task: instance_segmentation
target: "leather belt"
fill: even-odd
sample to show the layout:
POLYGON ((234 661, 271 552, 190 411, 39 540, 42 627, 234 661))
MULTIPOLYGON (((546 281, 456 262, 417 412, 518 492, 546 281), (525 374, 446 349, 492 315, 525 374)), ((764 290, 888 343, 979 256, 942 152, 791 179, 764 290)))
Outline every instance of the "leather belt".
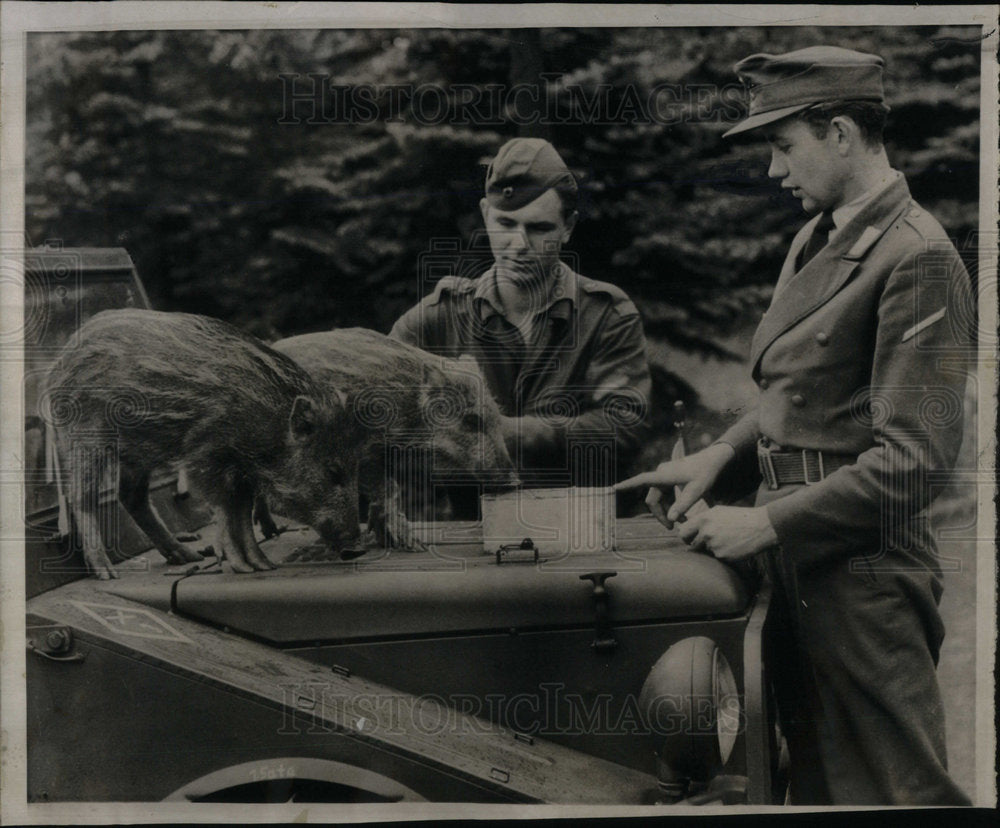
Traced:
POLYGON ((758 442, 757 450, 759 467, 764 480, 770 489, 777 489, 784 485, 800 484, 811 485, 819 482, 839 468, 855 463, 857 459, 855 455, 833 454, 811 449, 795 450, 781 449, 764 438, 758 442))

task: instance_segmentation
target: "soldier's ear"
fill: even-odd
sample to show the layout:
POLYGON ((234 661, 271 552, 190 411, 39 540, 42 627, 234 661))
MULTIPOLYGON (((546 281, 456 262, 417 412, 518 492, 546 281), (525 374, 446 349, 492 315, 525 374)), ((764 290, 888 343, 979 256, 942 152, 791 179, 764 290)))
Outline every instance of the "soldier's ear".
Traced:
POLYGON ((317 424, 318 416, 315 404, 311 399, 305 396, 300 395, 295 398, 289 420, 290 431, 294 440, 304 440, 315 432, 317 424))
POLYGON ((838 154, 842 156, 846 155, 850 150, 851 146, 862 143, 860 131, 856 123, 850 118, 843 116, 838 116, 831 119, 830 124, 832 136, 835 140, 838 154))
POLYGON ((479 205, 484 224, 486 224, 488 216, 489 203, 485 197, 480 200, 479 205))

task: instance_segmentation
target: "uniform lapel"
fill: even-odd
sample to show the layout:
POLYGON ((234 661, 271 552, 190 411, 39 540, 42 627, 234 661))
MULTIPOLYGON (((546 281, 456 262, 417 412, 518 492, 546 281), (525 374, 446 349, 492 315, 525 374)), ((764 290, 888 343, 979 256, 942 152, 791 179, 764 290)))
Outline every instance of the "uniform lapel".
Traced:
POLYGON ((794 264, 801 249, 811 234, 808 224, 794 240, 784 263, 771 305, 755 333, 751 347, 751 364, 755 372, 764 352, 779 336, 824 305, 845 285, 867 251, 896 220, 909 203, 910 195, 905 180, 901 177, 867 205, 819 252, 798 272, 794 272, 794 264))
POLYGON ((818 214, 806 224, 794 238, 784 261, 773 295, 775 298, 796 274, 795 265, 799 258, 803 249, 811 236, 813 230, 821 218, 818 214))
POLYGON ((520 391, 525 401, 533 400, 551 381, 551 376, 559 369, 560 359, 556 346, 556 340, 564 338, 566 328, 571 322, 574 308, 578 303, 578 284, 576 272, 560 261, 557 281, 550 288, 549 304, 543 323, 544 327, 526 348, 525 357, 519 377, 520 391))

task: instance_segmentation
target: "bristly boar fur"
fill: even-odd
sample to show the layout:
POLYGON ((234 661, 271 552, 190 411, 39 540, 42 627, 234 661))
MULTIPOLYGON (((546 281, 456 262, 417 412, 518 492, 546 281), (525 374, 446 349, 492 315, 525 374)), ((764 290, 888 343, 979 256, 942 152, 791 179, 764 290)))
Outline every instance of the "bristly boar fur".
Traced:
POLYGON ((458 360, 442 358, 365 328, 349 328, 298 336, 278 341, 272 347, 296 360, 322 386, 341 390, 365 435, 359 479, 362 491, 370 498, 369 525, 381 544, 421 549, 420 541, 412 535, 403 510, 400 483, 429 479, 428 469, 402 482, 386 464, 387 446, 416 448, 415 458, 423 456, 435 472, 448 471, 458 480, 504 487, 516 485, 517 479, 501 433, 500 413, 471 357, 458 360))
POLYGON ((178 542, 165 526, 148 500, 150 472, 162 465, 184 463, 193 485, 216 511, 219 553, 240 573, 273 568, 253 537, 251 510, 254 496, 263 495, 286 515, 314 527, 330 543, 352 542, 358 534, 357 487, 358 441, 353 419, 333 386, 319 387, 297 363, 226 323, 205 316, 127 309, 101 312, 84 324, 50 371, 46 385, 44 414, 53 426, 62 469, 68 473, 68 495, 88 565, 100 579, 117 576, 101 541, 96 507, 100 485, 117 461, 119 501, 170 563, 200 560, 202 555, 178 542))

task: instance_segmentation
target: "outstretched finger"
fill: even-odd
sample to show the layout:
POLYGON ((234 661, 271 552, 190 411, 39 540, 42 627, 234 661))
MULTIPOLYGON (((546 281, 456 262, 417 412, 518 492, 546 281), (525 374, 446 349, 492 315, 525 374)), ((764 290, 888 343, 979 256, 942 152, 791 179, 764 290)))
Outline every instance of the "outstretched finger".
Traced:
POLYGON ((678 479, 676 469, 672 469, 662 466, 653 471, 641 473, 618 483, 614 485, 615 491, 645 487, 657 487, 661 488, 673 485, 682 481, 678 479))
POLYGON ((621 491, 639 488, 653 486, 653 476, 656 472, 643 472, 632 477, 614 484, 614 491, 621 491))

